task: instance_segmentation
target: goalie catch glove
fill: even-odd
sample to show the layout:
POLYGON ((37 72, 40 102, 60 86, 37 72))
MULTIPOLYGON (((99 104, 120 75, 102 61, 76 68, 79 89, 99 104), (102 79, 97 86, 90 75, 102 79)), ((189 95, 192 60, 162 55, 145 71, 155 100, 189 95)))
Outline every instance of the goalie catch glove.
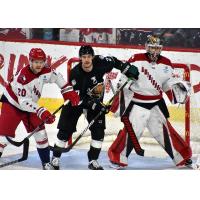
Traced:
POLYGON ((191 84, 189 82, 185 81, 181 81, 177 83, 173 85, 172 84, 172 89, 174 97, 174 103, 176 103, 185 104, 187 100, 190 95, 191 89, 191 84))

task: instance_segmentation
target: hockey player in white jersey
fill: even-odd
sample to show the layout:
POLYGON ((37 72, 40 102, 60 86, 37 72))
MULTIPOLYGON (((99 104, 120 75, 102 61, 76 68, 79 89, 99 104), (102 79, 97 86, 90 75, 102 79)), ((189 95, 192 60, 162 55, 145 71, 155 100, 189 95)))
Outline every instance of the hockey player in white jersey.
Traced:
MULTIPOLYGON (((51 114, 48 110, 43 107, 40 107, 37 102, 41 96, 43 86, 47 83, 56 83, 61 90, 64 100, 71 100, 72 105, 76 106, 79 102, 79 98, 78 94, 74 91, 72 86, 65 81, 62 75, 54 70, 52 70, 50 66, 46 66, 45 62, 46 60, 46 55, 42 49, 38 48, 32 48, 29 54, 29 59, 30 65, 23 68, 14 76, 12 80, 5 89, 3 96, 1 97, 2 107, 0 115, 0 156, 2 155, 4 147, 8 144, 7 143, 5 136, 15 137, 15 132, 20 122, 22 121, 28 133, 32 132, 39 125, 43 122, 47 124, 52 124, 55 120, 55 116, 51 114)), ((47 134, 45 130, 45 126, 42 126, 39 131, 34 134, 34 136, 37 146, 38 153, 42 163, 44 169, 53 169, 50 163, 50 152, 48 146, 48 139, 47 134)))
MULTIPOLYGON (((134 64, 139 70, 140 74, 138 80, 129 84, 120 95, 120 101, 115 100, 112 108, 113 112, 120 112, 121 120, 124 124, 124 128, 119 133, 116 139, 109 149, 108 154, 110 161, 119 166, 124 167, 128 165, 128 158, 133 148, 140 155, 145 155, 138 142, 143 133, 145 128, 147 128, 151 134, 168 154, 172 159, 176 166, 191 164, 192 161, 190 160, 192 152, 190 146, 183 140, 172 126, 168 120, 169 114, 167 107, 163 98, 163 93, 166 93, 170 100, 174 104, 179 103, 184 104, 187 100, 188 94, 190 90, 190 83, 176 79, 173 75, 173 68, 169 59, 161 55, 162 45, 160 39, 156 36, 149 36, 146 45, 146 53, 136 54, 129 59, 129 62, 134 64), (116 105, 116 102, 121 103, 116 105)), ((120 81, 123 82, 126 77, 122 76, 120 81)))

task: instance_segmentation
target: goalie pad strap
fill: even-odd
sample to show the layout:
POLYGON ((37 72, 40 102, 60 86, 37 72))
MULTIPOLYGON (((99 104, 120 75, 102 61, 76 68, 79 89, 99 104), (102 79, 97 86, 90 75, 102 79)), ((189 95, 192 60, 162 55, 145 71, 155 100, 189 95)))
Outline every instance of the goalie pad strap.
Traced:
POLYGON ((128 133, 130 137, 133 144, 133 146, 135 150, 138 155, 144 156, 144 151, 141 147, 139 143, 135 133, 132 127, 132 123, 131 125, 129 118, 126 116, 122 116, 121 121, 124 123, 126 130, 128 133))

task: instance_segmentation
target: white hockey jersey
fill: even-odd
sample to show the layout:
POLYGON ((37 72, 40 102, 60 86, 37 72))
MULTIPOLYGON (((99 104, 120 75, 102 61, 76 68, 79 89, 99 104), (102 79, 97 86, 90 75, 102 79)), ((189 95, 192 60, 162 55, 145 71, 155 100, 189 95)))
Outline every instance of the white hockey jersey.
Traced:
POLYGON ((29 65, 20 70, 13 78, 13 79, 10 84, 6 87, 4 94, 10 103, 19 109, 25 111, 29 112, 33 112, 35 113, 39 107, 37 103, 41 96, 42 91, 44 84, 49 83, 56 83, 60 89, 61 88, 63 87, 67 84, 62 75, 49 67, 44 67, 40 73, 36 74, 34 74, 31 70, 29 65))
MULTIPOLYGON (((136 54, 127 61, 134 65, 138 68, 140 74, 138 80, 134 81, 128 83, 121 93, 115 98, 112 104, 111 110, 115 115, 116 117, 121 116, 130 103, 132 101, 140 103, 153 103, 159 101, 163 96, 163 92, 167 95, 172 104, 179 103, 186 103, 187 98, 190 94, 191 84, 188 82, 183 80, 175 75, 171 62, 167 57, 160 56, 156 63, 151 62, 146 53, 142 53, 140 54, 136 54)), ((124 83, 128 78, 122 74, 119 80, 118 87, 124 83)))
POLYGON ((149 57, 146 53, 142 53, 140 54, 136 54, 130 58, 128 62, 132 63, 134 65, 138 68, 140 75, 139 74, 139 79, 131 84, 129 84, 128 89, 132 91, 133 93, 132 100, 137 102, 146 103, 151 103, 157 101, 162 98, 163 92, 168 92, 166 91, 170 90, 172 84, 174 84, 173 69, 171 63, 171 62, 168 58, 161 56, 159 58, 156 63, 150 61, 149 57))

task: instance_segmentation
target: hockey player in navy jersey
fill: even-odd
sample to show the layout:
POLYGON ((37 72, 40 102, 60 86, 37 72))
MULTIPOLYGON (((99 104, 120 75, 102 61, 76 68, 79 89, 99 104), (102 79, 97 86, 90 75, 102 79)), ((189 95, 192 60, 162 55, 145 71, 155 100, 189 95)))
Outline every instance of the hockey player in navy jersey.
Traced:
MULTIPOLYGON (((69 80, 75 90, 79 93, 80 97, 80 102, 79 106, 75 107, 68 105, 63 108, 61 114, 59 121, 58 126, 59 131, 57 135, 57 140, 54 147, 60 147, 64 148, 67 142, 76 130, 76 126, 79 118, 83 112, 83 108, 87 110, 87 119, 89 123, 100 111, 104 110, 105 112, 98 119, 90 128, 91 134, 91 138, 90 148, 88 152, 88 159, 89 163, 88 168, 94 170, 102 170, 103 168, 97 161, 100 153, 105 132, 104 133, 105 125, 105 114, 108 109, 102 104, 104 93, 103 76, 114 68, 118 69, 125 73, 126 76, 131 78, 138 79, 139 72, 136 67, 127 63, 122 62, 116 58, 111 56, 105 57, 98 55, 94 55, 94 51, 92 47, 88 45, 80 47, 79 53, 80 63, 75 66, 71 71, 69 75, 69 80)), ((61 155, 61 152, 54 150, 53 155, 52 161, 52 165, 57 169, 59 169, 59 163, 61 155)))

